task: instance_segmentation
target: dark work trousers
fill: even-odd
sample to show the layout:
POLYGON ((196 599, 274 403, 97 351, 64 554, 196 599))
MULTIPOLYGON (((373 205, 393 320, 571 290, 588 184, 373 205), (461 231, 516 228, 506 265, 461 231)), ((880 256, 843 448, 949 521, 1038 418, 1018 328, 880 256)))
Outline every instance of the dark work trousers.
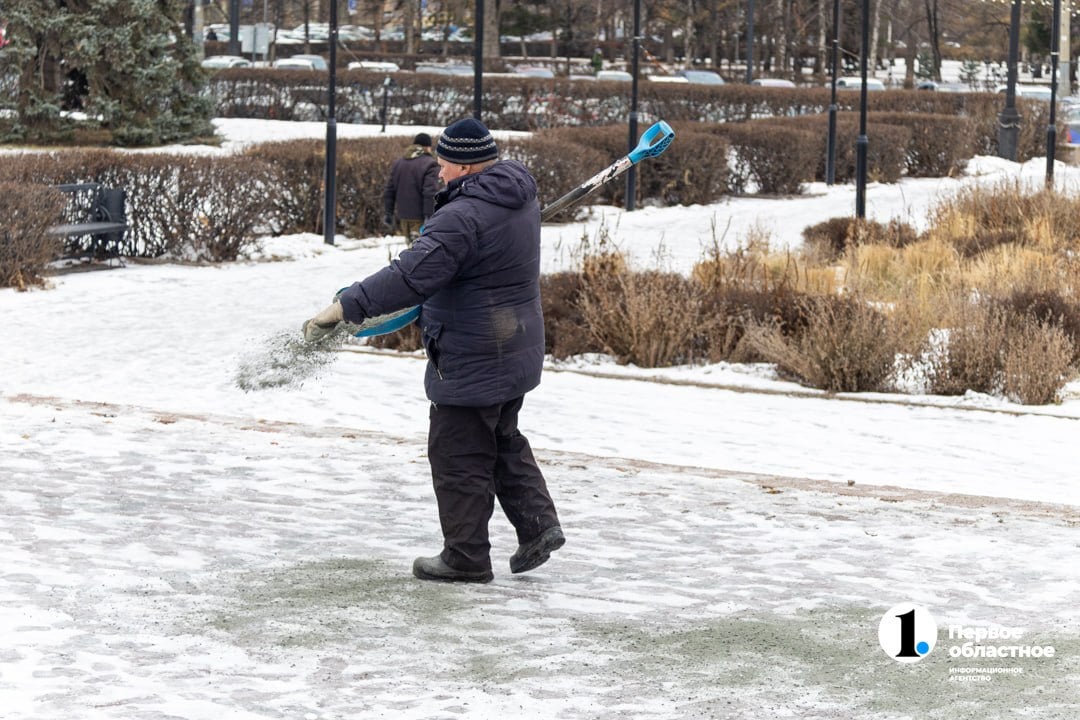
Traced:
POLYGON ((467 407, 430 404, 428 452, 444 541, 442 559, 453 568, 467 571, 491 569, 488 523, 492 515, 495 497, 516 531, 519 544, 532 541, 548 528, 559 524, 556 510, 528 441, 518 430, 518 414, 524 398, 519 397, 503 404, 487 407, 467 407))

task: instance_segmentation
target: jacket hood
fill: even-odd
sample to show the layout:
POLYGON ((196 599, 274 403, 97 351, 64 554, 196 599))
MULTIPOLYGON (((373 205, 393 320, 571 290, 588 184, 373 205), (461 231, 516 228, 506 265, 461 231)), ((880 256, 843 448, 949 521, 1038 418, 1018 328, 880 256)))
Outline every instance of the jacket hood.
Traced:
POLYGON ((537 199, 537 184, 523 164, 516 160, 505 159, 498 162, 479 173, 465 176, 459 179, 461 195, 475 198, 501 206, 514 209, 523 207, 537 199))

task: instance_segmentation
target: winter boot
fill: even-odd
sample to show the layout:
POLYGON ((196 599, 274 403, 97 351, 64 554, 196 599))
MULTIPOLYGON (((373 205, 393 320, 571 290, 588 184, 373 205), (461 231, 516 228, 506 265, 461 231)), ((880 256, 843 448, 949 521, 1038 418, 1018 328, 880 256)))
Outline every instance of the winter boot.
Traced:
POLYGON ((551 553, 564 545, 565 538, 560 526, 554 526, 547 529, 532 541, 519 546, 517 550, 511 557, 509 561, 511 572, 516 574, 530 571, 541 565, 549 559, 551 553))
POLYGON ((464 582, 487 583, 493 580, 493 574, 491 570, 471 571, 458 570, 446 564, 440 555, 428 558, 421 557, 415 559, 413 566, 413 573, 415 577, 425 580, 448 582, 464 582))

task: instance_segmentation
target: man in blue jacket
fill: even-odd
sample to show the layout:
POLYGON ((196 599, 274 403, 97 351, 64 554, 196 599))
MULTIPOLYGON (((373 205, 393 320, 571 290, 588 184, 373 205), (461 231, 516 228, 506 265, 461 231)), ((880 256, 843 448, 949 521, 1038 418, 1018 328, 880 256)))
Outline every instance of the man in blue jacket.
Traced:
POLYGON ((498 159, 498 149, 488 129, 476 119, 463 119, 446 128, 436 146, 440 177, 447 186, 435 196, 435 209, 416 242, 383 269, 344 290, 333 304, 303 325, 306 340, 317 341, 343 321, 358 324, 367 318, 422 304, 418 320, 428 360, 424 387, 430 401, 428 451, 445 546, 439 555, 415 559, 413 575, 424 580, 488 582, 492 579, 488 525, 496 497, 516 531, 519 546, 510 559, 511 572, 521 573, 538 567, 565 542, 553 501, 525 436, 518 429, 518 415, 525 394, 539 385, 544 356, 544 332, 539 290, 540 244, 540 211, 535 180, 519 161, 498 159))

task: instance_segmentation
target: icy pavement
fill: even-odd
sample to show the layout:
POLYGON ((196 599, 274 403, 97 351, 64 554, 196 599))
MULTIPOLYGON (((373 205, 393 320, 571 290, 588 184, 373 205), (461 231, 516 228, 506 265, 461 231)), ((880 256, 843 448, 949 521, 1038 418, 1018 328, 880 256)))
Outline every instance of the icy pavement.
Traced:
POLYGON ((0 399, 0 715, 9 720, 133 719, 576 718, 1074 718, 1080 684, 1076 507, 734 473, 548 451, 538 452, 560 510, 569 543, 538 571, 513 577, 505 566, 515 542, 504 517, 492 518, 496 581, 484 587, 421 583, 408 574, 413 556, 435 552, 439 533, 422 438, 312 423, 261 422, 250 416, 176 414, 145 407, 11 396, 0 399), (878 624, 887 609, 906 600, 932 609, 939 627, 938 646, 919 663, 897 664, 878 646, 878 624), (1022 643, 1055 647, 1054 658, 976 659, 949 656, 948 625, 1023 628, 1022 643), (956 669, 1010 668, 984 682, 957 682, 956 669))

